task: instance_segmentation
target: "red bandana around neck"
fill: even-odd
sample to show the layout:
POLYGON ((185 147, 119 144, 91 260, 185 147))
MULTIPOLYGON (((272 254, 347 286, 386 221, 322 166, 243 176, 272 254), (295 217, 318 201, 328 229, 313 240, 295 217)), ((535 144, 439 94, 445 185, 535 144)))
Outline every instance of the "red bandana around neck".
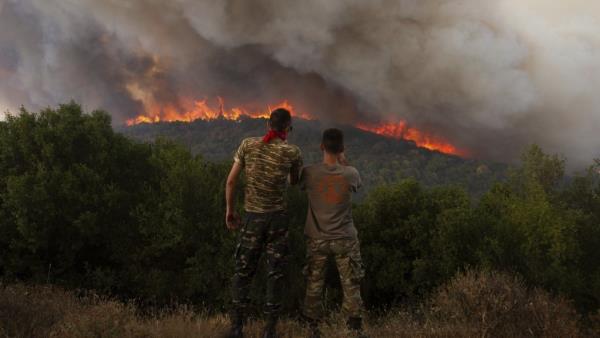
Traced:
POLYGON ((277 137, 284 141, 286 140, 287 136, 287 132, 285 131, 280 131, 270 130, 263 138, 263 142, 266 143, 268 143, 273 139, 277 137))

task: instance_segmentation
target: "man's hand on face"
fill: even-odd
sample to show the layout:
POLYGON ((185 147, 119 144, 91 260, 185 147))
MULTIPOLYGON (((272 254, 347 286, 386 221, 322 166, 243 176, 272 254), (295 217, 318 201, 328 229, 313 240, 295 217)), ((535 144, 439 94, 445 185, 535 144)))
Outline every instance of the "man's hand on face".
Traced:
POLYGON ((229 230, 232 231, 239 229, 241 222, 239 215, 233 211, 228 210, 226 213, 226 225, 229 230))

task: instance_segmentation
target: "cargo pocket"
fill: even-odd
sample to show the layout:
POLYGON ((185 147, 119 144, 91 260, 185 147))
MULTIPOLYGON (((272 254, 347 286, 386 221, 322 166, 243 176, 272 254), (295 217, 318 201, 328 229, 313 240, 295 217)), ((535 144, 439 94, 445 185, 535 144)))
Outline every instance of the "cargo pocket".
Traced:
POLYGON ((352 277, 354 281, 359 282, 364 278, 365 273, 363 264, 361 260, 359 258, 358 260, 353 257, 350 257, 350 263, 352 271, 352 277))
POLYGON ((265 238, 263 232, 263 227, 265 224, 264 219, 256 217, 253 217, 253 214, 250 214, 247 218, 241 230, 240 234, 239 243, 241 247, 250 250, 254 250, 259 249, 264 246, 265 238))
POLYGON ((234 251, 233 257, 236 262, 239 257, 239 256, 243 241, 244 241, 248 225, 250 221, 251 215, 247 214, 246 214, 243 219, 242 225, 240 229, 237 240, 237 244, 234 251))
POLYGON ((352 247, 348 255, 349 259, 350 266, 352 274, 352 278, 357 282, 359 282, 364 278, 365 274, 364 266, 360 252, 360 245, 357 239, 352 245, 352 247))
POLYGON ((306 255, 306 263, 303 272, 308 278, 315 277, 314 274, 319 278, 322 273, 327 261, 327 253, 324 253, 324 247, 327 243, 321 240, 308 240, 306 243, 307 250, 306 255))
POLYGON ((306 247, 305 262, 302 271, 303 275, 308 278, 310 276, 311 270, 311 261, 317 247, 315 241, 308 239, 306 239, 305 243, 306 247))

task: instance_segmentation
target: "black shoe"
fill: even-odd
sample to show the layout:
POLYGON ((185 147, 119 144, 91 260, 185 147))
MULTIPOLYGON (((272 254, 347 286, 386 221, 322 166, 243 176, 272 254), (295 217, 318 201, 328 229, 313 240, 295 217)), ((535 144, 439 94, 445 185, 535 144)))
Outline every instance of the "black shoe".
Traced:
POLYGON ((319 329, 320 321, 309 317, 304 314, 302 314, 300 318, 300 320, 303 325, 304 326, 308 328, 309 332, 308 338, 321 338, 321 333, 319 329))
POLYGON ((231 323, 229 331, 227 335, 225 336, 228 338, 243 338, 243 329, 245 320, 244 316, 240 313, 235 312, 231 314, 231 323))
POLYGON ((356 333, 356 337, 359 338, 368 338, 368 336, 364 333, 362 325, 362 318, 358 317, 350 317, 347 322, 347 324, 348 328, 356 333))
POLYGON ((315 321, 311 321, 309 325, 309 338, 321 338, 321 334, 319 328, 319 323, 315 321))
POLYGON ((240 323, 232 323, 229 331, 226 337, 229 338, 243 338, 243 325, 240 323))
POLYGON ((263 338, 274 338, 278 337, 276 332, 277 320, 270 319, 268 320, 263 333, 263 338))

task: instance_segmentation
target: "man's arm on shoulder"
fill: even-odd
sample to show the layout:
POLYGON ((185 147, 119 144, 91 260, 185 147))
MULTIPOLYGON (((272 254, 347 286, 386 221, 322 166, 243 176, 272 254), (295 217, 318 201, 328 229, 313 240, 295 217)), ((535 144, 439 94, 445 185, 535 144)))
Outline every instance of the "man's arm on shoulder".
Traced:
POLYGON ((291 185, 295 185, 299 183, 300 179, 300 173, 303 163, 303 161, 301 153, 298 147, 296 157, 292 163, 292 167, 291 165, 289 176, 289 180, 291 185))
POLYGON ((289 181, 290 185, 297 185, 300 181, 300 173, 301 169, 296 165, 292 165, 289 175, 289 181))
POLYGON ((306 190, 307 180, 308 182, 309 171, 309 167, 311 166, 305 166, 301 169, 300 174, 299 182, 298 183, 301 190, 306 190))

